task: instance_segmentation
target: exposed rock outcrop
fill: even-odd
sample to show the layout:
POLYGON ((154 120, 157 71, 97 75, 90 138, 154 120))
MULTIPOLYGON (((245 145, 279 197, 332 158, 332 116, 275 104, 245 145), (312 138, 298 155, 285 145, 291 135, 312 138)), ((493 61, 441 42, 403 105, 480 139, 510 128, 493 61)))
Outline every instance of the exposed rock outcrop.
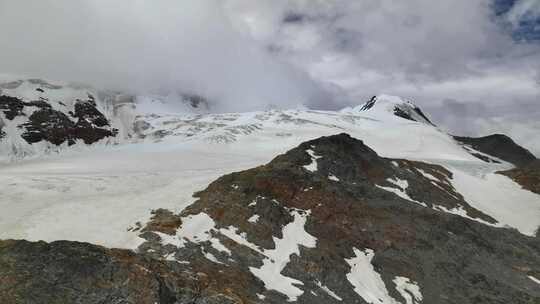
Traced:
POLYGON ((19 99, 15 97, 7 96, 3 95, 1 96, 0 97, 0 111, 2 111, 3 112, 6 119, 11 120, 18 116, 23 115, 22 111, 24 107, 24 103, 19 99))
POLYGON ((498 172, 511 178, 519 184, 524 188, 535 193, 540 194, 540 160, 536 160, 521 167, 518 167, 510 170, 504 171, 498 172))
POLYGON ((208 288, 210 278, 203 274, 184 271, 176 271, 174 266, 136 254, 129 250, 109 249, 85 243, 62 241, 50 243, 7 240, 9 241, 0 241, 0 299, 3 304, 115 303, 138 304, 169 304, 182 303, 205 304, 227 304, 240 303, 225 295, 208 288))
POLYGON ((49 102, 45 99, 33 101, 24 101, 19 98, 7 96, 0 96, 0 109, 7 120, 13 120, 17 117, 22 116, 26 118, 24 123, 19 124, 17 128, 25 130, 19 135, 27 142, 31 144, 43 141, 49 142, 55 145, 59 145, 66 142, 70 145, 74 144, 77 140, 81 140, 88 145, 107 137, 114 137, 118 131, 111 127, 105 115, 98 110, 93 96, 89 95, 87 101, 80 100, 76 101, 73 112, 65 113, 53 108, 49 102))
MULTIPOLYGON (((530 151, 529 151, 515 143, 512 139, 505 135, 499 134, 494 134, 488 136, 475 138, 471 137, 464 137, 454 136, 454 139, 463 144, 469 146, 475 150, 491 156, 493 156, 518 166, 523 166, 537 159, 530 151)), ((490 162, 489 157, 476 153, 472 154, 485 161, 490 162)))

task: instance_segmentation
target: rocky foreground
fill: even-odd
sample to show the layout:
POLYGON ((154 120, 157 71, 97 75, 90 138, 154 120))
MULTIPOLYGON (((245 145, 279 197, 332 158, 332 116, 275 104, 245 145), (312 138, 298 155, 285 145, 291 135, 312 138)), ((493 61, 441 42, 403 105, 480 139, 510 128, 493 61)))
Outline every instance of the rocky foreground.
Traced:
MULTIPOLYGON (((179 214, 163 209, 155 210, 151 221, 136 228, 144 240, 137 252, 105 248, 88 244, 62 241, 51 243, 7 240, 0 242, 0 299, 5 303, 320 303, 540 303, 540 237, 526 236, 513 229, 494 227, 496 220, 471 206, 451 185, 452 173, 440 166, 407 160, 383 158, 359 140, 340 134, 307 142, 276 158, 267 165, 221 177, 196 195, 197 201, 179 214), (452 213, 464 213, 467 218, 452 213)), ((519 180, 526 180, 534 191, 537 171, 526 166, 535 166, 534 161, 505 173, 519 180)))

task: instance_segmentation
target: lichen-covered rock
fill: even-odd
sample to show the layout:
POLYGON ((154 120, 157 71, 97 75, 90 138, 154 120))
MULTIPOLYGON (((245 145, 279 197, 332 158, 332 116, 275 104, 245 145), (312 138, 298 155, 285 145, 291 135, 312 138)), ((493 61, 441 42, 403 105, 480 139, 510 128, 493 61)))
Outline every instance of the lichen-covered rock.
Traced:
POLYGON ((540 160, 536 160, 521 167, 518 167, 510 170, 498 172, 511 178, 525 189, 540 194, 540 160))
POLYGON ((62 241, 50 243, 7 240, 9 241, 0 241, 0 298, 2 304, 48 304, 79 303, 83 304, 106 303, 139 304, 178 304, 182 303, 205 304, 241 304, 230 296, 208 289, 208 279, 204 274, 176 271, 165 263, 153 260, 128 250, 110 249, 84 243, 62 241))

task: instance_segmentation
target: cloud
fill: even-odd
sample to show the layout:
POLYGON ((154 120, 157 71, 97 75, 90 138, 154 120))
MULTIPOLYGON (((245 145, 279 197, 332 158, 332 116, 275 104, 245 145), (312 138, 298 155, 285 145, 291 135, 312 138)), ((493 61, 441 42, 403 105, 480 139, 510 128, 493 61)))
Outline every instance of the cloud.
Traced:
POLYGON ((250 37, 235 30, 219 1, 202 0, 190 1, 94 0, 90 1, 72 0, 44 0, 31 2, 5 1, 0 2, 0 30, 2 55, 0 59, 0 66, 4 72, 88 82, 102 86, 119 87, 139 91, 162 89, 179 89, 197 92, 219 101, 218 105, 232 110, 260 108, 267 104, 298 104, 325 97, 325 92, 303 71, 281 61, 250 37))
POLYGON ((493 103, 465 102, 452 99, 448 99, 443 101, 440 105, 432 106, 428 106, 428 111, 432 113, 432 119, 448 131, 455 135, 472 136, 484 136, 495 133, 501 133, 509 136, 519 144, 528 149, 538 157, 540 156, 540 122, 537 118, 540 117, 540 108, 537 102, 517 101, 511 104, 499 103, 493 103))
POLYGON ((540 18, 540 3, 536 0, 518 0, 515 4, 510 10, 507 14, 507 19, 517 28, 521 22, 525 20, 534 20, 540 18))

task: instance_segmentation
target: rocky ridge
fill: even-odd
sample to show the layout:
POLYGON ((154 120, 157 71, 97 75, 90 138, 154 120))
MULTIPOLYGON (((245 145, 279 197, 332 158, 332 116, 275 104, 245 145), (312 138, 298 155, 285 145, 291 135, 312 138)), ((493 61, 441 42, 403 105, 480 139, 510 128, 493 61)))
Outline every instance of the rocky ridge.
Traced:
POLYGON ((516 166, 523 166, 537 159, 530 151, 518 145, 508 136, 501 134, 494 134, 489 136, 479 137, 464 137, 454 136, 455 139, 467 148, 476 150, 471 153, 476 157, 487 162, 497 162, 501 160, 506 161, 516 166))

